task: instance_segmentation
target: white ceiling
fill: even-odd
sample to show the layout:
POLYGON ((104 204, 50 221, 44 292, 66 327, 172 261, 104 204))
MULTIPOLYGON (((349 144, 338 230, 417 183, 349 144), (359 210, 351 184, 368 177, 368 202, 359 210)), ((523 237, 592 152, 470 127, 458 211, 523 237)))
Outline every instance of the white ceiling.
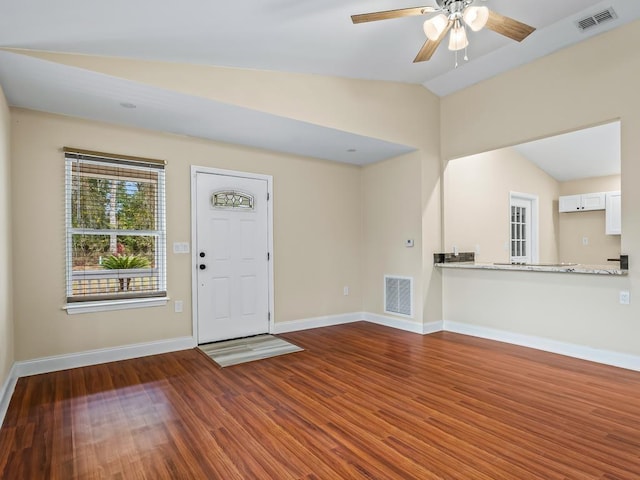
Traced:
POLYGON ((548 174, 559 181, 566 181, 586 178, 620 174, 621 170, 620 129, 620 122, 614 122, 608 124, 592 127, 523 144, 513 147, 522 155, 537 165, 548 174))
MULTIPOLYGON (((422 26, 425 17, 408 17, 356 25, 349 20, 352 14, 417 6, 420 2, 405 0, 329 0, 309 2, 298 0, 249 0, 224 2, 208 0, 113 0, 106 2, 67 0, 6 0, 0 3, 0 47, 53 51, 329 75, 421 84, 440 96, 448 94, 569 45, 640 18, 640 0, 488 0, 483 3, 493 10, 538 28, 520 44, 488 30, 470 34, 469 61, 454 69, 454 56, 443 43, 430 62, 411 63, 425 39, 422 26), (612 6, 620 18, 583 34, 573 25, 577 19, 612 6)), ((285 152, 362 164, 382 159, 370 153, 382 148, 384 158, 413 150, 412 146, 398 145, 304 123, 295 127, 291 120, 253 112, 230 105, 193 98, 112 77, 0 51, 0 81, 11 105, 241 144, 285 152), (230 113, 266 133, 258 139, 249 128, 225 128, 219 117, 230 113), (133 112, 112 107, 126 98, 123 93, 134 94, 138 108, 133 112), (335 141, 335 149, 325 146, 335 141)), ((424 0, 424 5, 435 5, 435 0, 424 0)))

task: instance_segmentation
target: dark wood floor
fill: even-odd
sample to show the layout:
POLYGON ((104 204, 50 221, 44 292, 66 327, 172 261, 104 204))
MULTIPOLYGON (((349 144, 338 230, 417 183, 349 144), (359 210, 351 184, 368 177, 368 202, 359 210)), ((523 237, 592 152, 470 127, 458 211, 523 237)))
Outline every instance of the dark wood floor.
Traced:
POLYGON ((640 373, 633 372, 494 342, 448 333, 421 336, 364 323, 358 323, 282 335, 307 350, 272 359, 221 369, 196 350, 185 351, 19 379, 0 436, 0 477, 4 479, 311 479, 610 479, 640 479, 640 373))

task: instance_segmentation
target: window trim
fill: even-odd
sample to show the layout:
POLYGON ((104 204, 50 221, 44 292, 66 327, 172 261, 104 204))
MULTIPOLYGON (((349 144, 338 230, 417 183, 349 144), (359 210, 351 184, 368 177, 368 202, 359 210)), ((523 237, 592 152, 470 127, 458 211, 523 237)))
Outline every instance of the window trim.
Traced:
MULTIPOLYGON (((167 258, 166 205, 166 176, 165 169, 166 161, 89 151, 64 147, 65 171, 65 284, 65 304, 62 308, 69 314, 167 305, 167 292, 166 266, 167 258), (158 290, 137 295, 133 292, 129 295, 106 295, 103 299, 94 295, 84 297, 80 295, 72 296, 73 274, 73 235, 78 233, 72 226, 71 208, 73 193, 71 186, 73 179, 73 165, 74 161, 85 161, 108 166, 148 168, 156 171, 158 176, 156 200, 156 229, 152 231, 134 230, 136 231, 114 229, 107 233, 120 233, 128 235, 139 235, 150 234, 157 237, 157 241, 163 248, 156 248, 155 269, 158 273, 157 278, 159 282, 158 290)), ((89 234, 100 234, 102 231, 90 231, 89 234)))
POLYGON ((93 157, 98 159, 115 160, 120 162, 123 164, 126 162, 131 162, 140 165, 154 166, 161 165, 165 166, 168 161, 127 155, 107 153, 81 149, 66 146, 62 148, 66 158, 67 154, 85 157, 93 157))
POLYGON ((88 301, 68 303, 61 308, 69 314, 78 314, 118 310, 138 308, 165 306, 171 298, 165 296, 163 297, 150 297, 129 299, 113 300, 88 301))

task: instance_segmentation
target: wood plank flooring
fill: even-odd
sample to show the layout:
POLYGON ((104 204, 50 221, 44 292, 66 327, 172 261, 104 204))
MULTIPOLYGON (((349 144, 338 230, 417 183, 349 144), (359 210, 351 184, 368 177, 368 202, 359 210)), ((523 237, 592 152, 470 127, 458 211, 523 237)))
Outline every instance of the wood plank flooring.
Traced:
POLYGON ((20 379, 0 433, 0 478, 5 479, 332 479, 527 479, 640 479, 640 373, 451 333, 421 336, 363 322, 282 335, 306 351, 221 369, 197 349, 29 377, 20 379))

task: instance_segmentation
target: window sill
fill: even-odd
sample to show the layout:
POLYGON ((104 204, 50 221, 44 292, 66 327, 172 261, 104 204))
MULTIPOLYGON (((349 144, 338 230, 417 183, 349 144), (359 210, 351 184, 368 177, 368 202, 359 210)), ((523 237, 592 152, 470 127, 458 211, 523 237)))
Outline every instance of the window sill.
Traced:
POLYGON ((87 313, 108 311, 152 307, 165 306, 169 300, 169 297, 158 297, 154 298, 145 298, 88 302, 69 303, 62 307, 69 315, 87 313))

